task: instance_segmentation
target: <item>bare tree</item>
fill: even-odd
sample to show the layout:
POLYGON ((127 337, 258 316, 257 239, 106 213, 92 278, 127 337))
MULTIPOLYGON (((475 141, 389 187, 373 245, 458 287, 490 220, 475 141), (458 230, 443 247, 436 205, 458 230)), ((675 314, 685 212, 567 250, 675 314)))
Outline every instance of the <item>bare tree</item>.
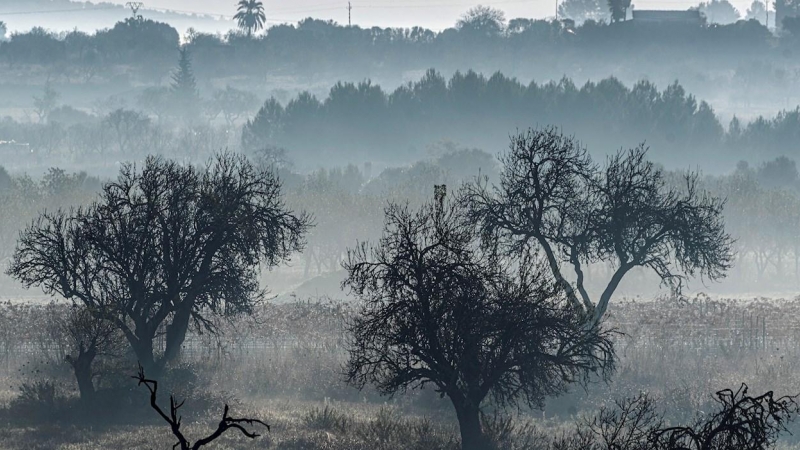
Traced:
POLYGON ((35 112, 38 117, 40 123, 45 123, 47 120, 52 110, 56 108, 57 103, 60 97, 60 95, 52 86, 48 78, 41 96, 34 96, 33 100, 34 104, 35 112))
POLYGON ((653 270, 663 281, 678 291, 689 276, 699 275, 712 281, 723 278, 732 261, 732 239, 725 231, 721 213, 724 202, 699 190, 697 174, 686 174, 682 188, 668 186, 662 171, 646 158, 646 150, 643 146, 611 156, 602 169, 592 161, 583 147, 573 138, 565 136, 553 127, 542 130, 529 130, 512 138, 510 150, 502 159, 504 166, 499 185, 489 189, 485 180, 467 185, 464 196, 471 210, 471 218, 480 223, 486 236, 496 236, 504 240, 510 253, 524 255, 534 249, 542 252, 554 277, 564 290, 575 308, 582 311, 592 323, 598 323, 602 318, 615 291, 625 276, 635 267, 645 267, 653 270), (614 270, 598 300, 593 300, 586 289, 584 270, 586 265, 600 262, 613 265, 614 270), (574 284, 567 280, 569 274, 575 280, 574 284))
POLYGON ((764 450, 773 447, 780 434, 787 431, 786 426, 796 416, 799 407, 796 396, 777 397, 771 391, 758 396, 749 395, 747 385, 743 384, 736 390, 727 389, 716 392, 717 410, 699 416, 692 426, 667 426, 662 413, 657 410, 656 402, 646 394, 618 401, 613 408, 602 408, 595 418, 578 426, 574 433, 556 441, 552 447, 561 450, 740 450, 764 450))
POLYGON ((655 431, 651 438, 651 448, 658 450, 686 449, 691 450, 720 449, 741 450, 761 450, 773 446, 780 434, 786 431, 786 425, 798 412, 797 396, 776 397, 772 391, 755 397, 749 395, 747 384, 742 384, 738 390, 725 389, 716 393, 716 402, 721 409, 705 420, 701 419, 693 426, 668 427, 655 431))
POLYGON ((77 381, 81 400, 88 403, 93 400, 95 392, 94 379, 96 375, 92 365, 98 357, 111 356, 118 356, 124 340, 120 332, 111 321, 100 320, 83 304, 73 304, 60 322, 61 331, 69 340, 70 351, 64 358, 72 368, 77 381))
POLYGON ((216 331, 210 315, 227 317, 248 312, 264 298, 258 282, 258 266, 272 268, 303 248, 303 237, 310 224, 310 218, 304 214, 295 215, 283 205, 280 182, 270 170, 257 168, 243 157, 223 153, 203 169, 149 156, 141 170, 131 165, 124 166, 117 181, 104 186, 99 202, 89 208, 43 214, 22 233, 8 273, 28 286, 41 286, 45 291, 84 303, 98 319, 111 321, 126 337, 138 359, 150 373, 160 374, 167 363, 177 357, 191 324, 201 330, 216 331), (164 350, 155 347, 156 337, 163 335, 166 341, 164 350))
POLYGON ((657 409, 655 401, 646 394, 641 394, 634 397, 616 401, 613 408, 602 407, 595 418, 583 428, 579 427, 577 434, 586 437, 580 440, 586 443, 586 438, 595 444, 584 445, 581 449, 587 450, 597 448, 603 448, 619 450, 650 450, 653 433, 661 429, 664 425, 664 419, 657 409))
POLYGON ((169 414, 165 413, 157 403, 157 393, 158 385, 157 381, 145 377, 144 369, 140 366, 138 374, 132 378, 137 379, 139 386, 144 385, 150 391, 150 405, 170 426, 172 432, 178 440, 173 449, 180 447, 181 450, 197 450, 211 443, 230 430, 237 430, 250 439, 255 439, 261 435, 244 428, 246 426, 262 425, 270 431, 269 425, 259 419, 237 418, 229 417, 229 405, 225 405, 222 419, 213 433, 192 443, 187 439, 180 429, 182 419, 178 412, 185 402, 176 403, 174 396, 170 395, 170 409, 169 414))
POLYGON ((516 265, 503 256, 492 242, 481 242, 480 230, 456 201, 448 204, 434 202, 415 212, 394 204, 387 208, 384 235, 377 246, 369 247, 363 244, 350 252, 344 265, 349 273, 344 285, 365 303, 349 328, 352 334, 347 371, 349 381, 358 387, 373 384, 385 395, 429 385, 452 402, 457 415, 464 449, 484 449, 488 444, 481 428, 481 409, 488 398, 500 406, 519 404, 540 405, 545 397, 562 393, 573 382, 586 382, 593 373, 609 374, 613 367, 613 350, 609 334, 596 327, 586 327, 555 284, 530 260, 516 265))
POLYGON ((121 108, 112 112, 103 119, 103 125, 112 130, 116 138, 118 147, 118 152, 125 155, 129 155, 133 153, 138 153, 143 146, 144 137, 150 127, 150 119, 143 114, 136 111, 123 109, 121 108))
POLYGON ((211 106, 215 113, 222 113, 228 126, 231 127, 235 124, 237 120, 243 117, 251 111, 255 110, 258 106, 255 102, 254 97, 247 92, 227 86, 225 90, 218 90, 214 92, 211 106))

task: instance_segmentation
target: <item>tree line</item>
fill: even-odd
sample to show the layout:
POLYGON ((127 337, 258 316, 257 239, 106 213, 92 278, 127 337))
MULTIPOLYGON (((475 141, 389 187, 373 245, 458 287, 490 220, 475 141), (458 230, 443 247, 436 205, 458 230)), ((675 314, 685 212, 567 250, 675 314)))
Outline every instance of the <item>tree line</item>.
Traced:
POLYGON ((473 71, 458 72, 448 80, 431 68, 421 79, 388 92, 369 81, 357 83, 338 82, 323 100, 305 91, 284 105, 270 97, 259 110, 247 92, 231 87, 215 91, 211 98, 200 98, 187 54, 183 52, 171 86, 141 90, 134 106, 112 101, 98 103, 93 113, 58 104, 59 94, 49 83, 34 100, 37 120, 31 124, 7 118, 0 121, 0 135, 7 141, 30 144, 30 152, 20 152, 19 158, 66 157, 72 160, 119 154, 145 155, 153 147, 172 157, 190 156, 180 149, 193 148, 196 154, 210 155, 215 147, 236 146, 250 153, 268 148, 283 148, 295 163, 333 164, 345 161, 372 161, 395 164, 418 160, 426 147, 444 140, 484 149, 494 148, 506 139, 507 130, 533 123, 557 123, 596 143, 596 149, 607 152, 615 149, 619 142, 608 138, 608 129, 627 143, 648 140, 666 160, 699 155, 688 147, 698 145, 709 160, 717 156, 724 146, 740 143, 741 153, 748 152, 753 133, 770 134, 777 152, 784 153, 789 141, 771 128, 792 129, 792 113, 746 125, 734 121, 737 140, 730 140, 710 105, 687 93, 677 82, 660 91, 653 82, 642 81, 629 88, 614 77, 577 87, 568 77, 556 82, 526 84, 497 72, 488 78, 473 71), (255 112, 238 137, 238 124, 255 112))
MULTIPOLYGON (((631 21, 608 22, 588 20, 578 25, 568 22, 519 18, 508 20, 490 8, 476 8, 464 15, 455 26, 439 32, 418 27, 408 29, 348 26, 310 18, 294 24, 273 26, 260 35, 235 31, 222 36, 188 30, 182 44, 196 56, 198 75, 205 79, 245 74, 256 76, 265 72, 302 74, 321 73, 369 73, 397 79, 395 67, 411 70, 434 65, 452 70, 468 67, 483 70, 518 67, 536 67, 536 58, 549 58, 565 69, 573 63, 594 61, 594 53, 603 49, 615 49, 607 55, 616 61, 621 57, 640 59, 651 53, 653 47, 663 49, 662 56, 679 57, 709 61, 744 52, 755 55, 772 54, 778 57, 796 44, 795 27, 789 26, 778 38, 755 19, 680 31, 669 26, 651 28, 638 26, 631 21)), ((167 74, 181 41, 178 31, 166 23, 129 18, 110 28, 91 34, 78 31, 54 33, 38 27, 24 33, 14 33, 0 44, 0 61, 14 67, 25 65, 44 65, 53 72, 91 81, 98 73, 109 79, 113 78, 116 69, 125 66, 133 69, 130 75, 149 83, 157 82, 167 74)))
POLYGON ((595 145, 594 150, 608 154, 617 149, 620 142, 633 143, 645 141, 653 148, 653 156, 662 163, 717 163, 721 160, 765 160, 782 156, 795 157, 797 140, 800 135, 800 109, 779 111, 774 117, 760 116, 748 122, 735 118, 724 125, 710 104, 697 98, 676 81, 662 89, 647 79, 628 86, 613 77, 578 85, 566 77, 557 82, 526 83, 498 72, 488 77, 473 71, 457 72, 449 79, 431 68, 420 79, 388 91, 371 82, 337 82, 323 99, 304 91, 284 104, 273 97, 260 106, 247 92, 231 86, 214 91, 210 97, 200 97, 190 54, 182 51, 170 86, 141 89, 133 105, 113 97, 97 103, 91 113, 59 102, 60 94, 49 82, 33 100, 35 117, 26 123, 7 117, 0 120, 0 138, 18 143, 8 152, 9 161, 41 158, 98 161, 96 157, 122 154, 143 156, 155 148, 172 157, 208 157, 218 148, 239 148, 250 153, 268 148, 283 149, 290 159, 302 166, 362 161, 403 165, 421 158, 428 147, 438 142, 452 142, 475 148, 494 149, 505 140, 507 131, 531 123, 558 123, 595 145), (187 147, 195 150, 187 156, 187 147))
POLYGON ((368 81, 357 83, 337 83, 323 100, 305 91, 285 104, 270 98, 243 128, 242 149, 253 149, 274 146, 286 148, 298 159, 330 160, 391 158, 393 162, 414 159, 432 142, 447 140, 486 149, 494 148, 506 138, 507 130, 524 127, 526 123, 558 123, 594 144, 593 150, 607 154, 616 150, 620 142, 648 142, 656 159, 667 164, 704 163, 708 165, 733 158, 762 159, 795 155, 800 123, 798 110, 783 111, 772 118, 760 117, 746 124, 737 118, 724 126, 711 105, 688 93, 677 81, 661 90, 652 82, 643 80, 629 87, 614 77, 578 86, 567 77, 555 82, 527 84, 497 72, 488 78, 473 71, 457 72, 450 80, 430 69, 419 81, 409 83, 389 92, 368 81))

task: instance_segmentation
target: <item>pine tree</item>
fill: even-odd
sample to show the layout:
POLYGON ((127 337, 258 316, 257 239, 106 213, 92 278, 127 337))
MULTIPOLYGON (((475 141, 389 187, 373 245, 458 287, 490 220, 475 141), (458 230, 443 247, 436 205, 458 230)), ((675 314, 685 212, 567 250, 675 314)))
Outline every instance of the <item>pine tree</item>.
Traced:
POLYGON ((178 108, 180 112, 188 116, 196 113, 199 101, 199 97, 196 80, 193 73, 190 54, 186 48, 180 48, 180 57, 177 71, 172 76, 172 81, 171 89, 178 108))

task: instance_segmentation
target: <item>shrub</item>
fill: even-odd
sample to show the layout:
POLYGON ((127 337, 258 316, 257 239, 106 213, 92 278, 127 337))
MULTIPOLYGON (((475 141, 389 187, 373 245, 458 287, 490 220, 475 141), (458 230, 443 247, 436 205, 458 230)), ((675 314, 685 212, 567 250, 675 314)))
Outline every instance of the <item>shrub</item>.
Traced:
POLYGON ((69 400, 58 385, 49 380, 37 380, 30 382, 23 382, 19 388, 19 395, 10 402, 8 408, 9 419, 33 423, 41 423, 59 421, 65 416, 64 412, 69 406, 69 400))
POLYGON ((521 424, 516 421, 510 416, 503 416, 496 411, 491 415, 484 414, 481 418, 482 427, 485 435, 497 450, 511 450, 535 450, 547 448, 547 436, 535 427, 529 422, 521 424))
POLYGON ((460 447, 458 442, 454 437, 453 433, 449 433, 436 427, 436 426, 428 417, 416 420, 410 421, 410 430, 413 436, 409 441, 410 445, 406 446, 410 450, 455 450, 460 447))
POLYGON ((331 431, 335 431, 344 434, 348 428, 349 422, 348 418, 345 414, 340 412, 332 406, 326 404, 323 409, 316 407, 309 411, 304 418, 305 424, 310 428, 318 430, 331 431))
POLYGON ((396 441, 402 430, 406 425, 395 409, 387 407, 382 407, 377 413, 375 419, 370 421, 363 426, 357 433, 361 439, 371 443, 376 443, 385 444, 396 441))

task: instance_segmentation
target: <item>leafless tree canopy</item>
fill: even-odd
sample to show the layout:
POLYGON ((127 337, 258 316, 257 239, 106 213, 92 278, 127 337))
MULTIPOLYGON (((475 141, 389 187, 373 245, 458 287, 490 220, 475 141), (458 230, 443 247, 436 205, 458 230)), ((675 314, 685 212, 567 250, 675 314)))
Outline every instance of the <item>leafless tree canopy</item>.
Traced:
POLYGON ((699 275, 712 281, 723 278, 732 260, 732 240, 725 231, 721 213, 724 202, 699 190, 697 173, 686 174, 683 189, 668 187, 663 172, 646 159, 647 149, 643 146, 611 156, 603 167, 593 162, 581 144, 552 127, 541 130, 529 130, 512 138, 510 150, 503 158, 504 168, 499 185, 492 188, 482 181, 466 186, 465 191, 472 218, 481 223, 485 236, 497 236, 505 241, 511 253, 525 253, 533 249, 543 253, 554 276, 573 304, 596 322, 603 317, 613 293, 627 273, 635 267, 646 267, 654 270, 663 281, 678 289, 688 277, 699 275), (584 265, 601 261, 613 263, 615 270, 598 300, 591 299, 584 285, 584 265), (567 280, 568 269, 573 271, 574 285, 567 280))
POLYGON ((364 303, 359 315, 350 326, 352 337, 347 373, 349 380, 358 387, 373 383, 385 395, 430 384, 453 402, 460 423, 463 448, 481 448, 484 443, 479 419, 482 404, 488 399, 501 405, 523 403, 539 406, 545 397, 563 392, 570 383, 585 381, 595 372, 608 373, 613 367, 613 348, 608 333, 595 327, 586 327, 541 266, 526 258, 518 264, 504 256, 492 242, 482 242, 480 231, 458 202, 429 204, 414 212, 406 206, 392 205, 387 208, 384 236, 374 248, 363 245, 351 251, 345 266, 349 273, 345 283, 364 303))
POLYGON ((213 331, 209 314, 227 316, 248 312, 263 296, 256 277, 259 263, 272 268, 303 247, 303 237, 310 224, 309 216, 294 214, 283 205, 280 182, 271 171, 258 169, 242 157, 223 153, 202 169, 155 157, 148 158, 141 170, 132 165, 124 166, 117 181, 104 186, 100 200, 90 208, 43 214, 23 232, 8 273, 28 286, 40 285, 46 292, 81 301, 99 318, 110 321, 123 332, 137 356, 148 371, 157 374, 177 355, 190 325, 213 331), (152 341, 163 331, 166 335, 166 348, 162 355, 156 354, 152 341))

